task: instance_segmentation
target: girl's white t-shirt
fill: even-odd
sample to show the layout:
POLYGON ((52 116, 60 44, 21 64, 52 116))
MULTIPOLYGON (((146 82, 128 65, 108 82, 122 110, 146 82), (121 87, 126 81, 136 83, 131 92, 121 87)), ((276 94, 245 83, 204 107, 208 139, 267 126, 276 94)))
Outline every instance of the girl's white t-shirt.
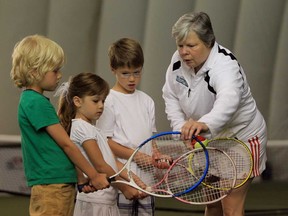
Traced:
MULTIPOLYGON (((81 119, 73 119, 72 122, 70 137, 73 142, 77 145, 84 156, 88 159, 88 157, 82 146, 83 143, 88 140, 94 139, 97 143, 102 153, 103 157, 107 164, 109 164, 116 172, 118 171, 115 159, 113 154, 107 142, 107 138, 104 137, 99 129, 95 126, 81 119)), ((83 201, 96 203, 111 204, 115 204, 116 202, 118 190, 111 185, 109 188, 95 192, 91 193, 77 193, 77 199, 83 201)))

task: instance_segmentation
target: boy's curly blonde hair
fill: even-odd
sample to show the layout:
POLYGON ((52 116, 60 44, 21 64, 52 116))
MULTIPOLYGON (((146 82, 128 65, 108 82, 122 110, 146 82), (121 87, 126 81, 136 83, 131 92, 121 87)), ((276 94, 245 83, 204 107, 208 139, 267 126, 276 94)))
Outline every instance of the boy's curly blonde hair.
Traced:
POLYGON ((14 48, 12 56, 12 67, 10 75, 16 86, 20 88, 28 87, 42 80, 42 79, 47 72, 59 70, 63 66, 65 59, 64 52, 62 48, 55 42, 51 40, 44 36, 38 35, 31 35, 26 37, 17 43, 14 48))

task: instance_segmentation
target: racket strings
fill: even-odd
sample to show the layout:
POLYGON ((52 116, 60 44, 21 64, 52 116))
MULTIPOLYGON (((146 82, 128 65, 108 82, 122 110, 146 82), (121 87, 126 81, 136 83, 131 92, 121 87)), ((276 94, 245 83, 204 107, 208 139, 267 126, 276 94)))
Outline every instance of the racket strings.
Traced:
POLYGON ((249 149, 245 144, 240 141, 236 139, 230 138, 219 138, 221 139, 216 139, 209 141, 208 145, 224 151, 231 157, 235 164, 237 173, 237 182, 235 186, 235 188, 242 186, 249 178, 252 172, 253 160, 251 153, 249 149))
POLYGON ((166 134, 152 139, 149 143, 145 144, 149 151, 143 151, 140 147, 138 157, 136 162, 139 172, 132 176, 132 180, 151 195, 162 197, 174 197, 183 202, 191 204, 208 204, 216 202, 224 198, 230 193, 232 189, 239 187, 244 184, 251 174, 252 170, 253 161, 250 150, 239 141, 231 138, 220 138, 209 141, 207 149, 209 157, 209 168, 207 173, 207 156, 202 148, 196 149, 192 149, 191 145, 191 141, 182 141, 179 134, 166 134), (145 154, 144 152, 150 152, 145 154))
MULTIPOLYGON (((213 148, 207 147, 209 155, 209 169, 207 174, 205 178, 199 186, 195 189, 190 192, 181 195, 176 197, 175 198, 183 202, 191 204, 207 204, 215 202, 222 199, 229 194, 232 189, 236 183, 236 168, 234 163, 232 159, 224 152, 220 150, 213 148)), ((188 158, 188 168, 189 174, 195 178, 203 172, 203 160, 205 160, 201 154, 197 154, 197 152, 192 152, 188 158)), ((169 189, 174 190, 174 187, 169 189)))
MULTIPOLYGON (((145 186, 145 190, 146 190, 154 195, 172 196, 171 192, 167 185, 167 178, 169 179, 170 187, 176 192, 183 191, 188 188, 200 179, 201 173, 199 173, 197 177, 192 176, 189 171, 182 167, 174 164, 172 169, 171 166, 179 157, 191 150, 191 145, 187 142, 182 141, 179 134, 168 134, 166 135, 157 137, 146 144, 146 147, 150 148, 150 154, 139 154, 137 157, 137 165, 140 172, 137 172, 139 179, 134 175, 131 176, 134 182, 140 187, 139 178, 145 186)), ((185 163, 184 161, 188 159, 183 158, 180 163, 185 163)), ((203 151, 201 153, 205 158, 203 151)), ((141 148, 139 151, 141 152, 141 148)))
POLYGON ((190 159, 189 159, 191 154, 193 154, 194 153, 189 153, 184 155, 178 159, 174 166, 168 173, 168 175, 166 181, 169 191, 171 191, 174 195, 177 194, 184 192, 182 191, 187 191, 191 186, 197 183, 203 174, 203 173, 205 169, 206 159, 203 153, 204 152, 201 152, 202 158, 204 158, 202 162, 204 162, 195 172, 194 174, 191 174, 191 171, 189 167, 190 159))

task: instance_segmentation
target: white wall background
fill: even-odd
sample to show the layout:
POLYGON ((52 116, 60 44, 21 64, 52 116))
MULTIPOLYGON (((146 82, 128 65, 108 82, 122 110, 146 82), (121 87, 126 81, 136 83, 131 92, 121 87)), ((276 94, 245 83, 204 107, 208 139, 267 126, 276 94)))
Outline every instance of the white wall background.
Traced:
MULTIPOLYGON (((46 35, 60 44, 66 53, 67 57, 67 63, 63 70, 63 81, 68 80, 69 76, 86 71, 95 72, 108 81, 111 87, 114 83, 114 78, 109 70, 108 62, 107 49, 110 44, 121 37, 131 37, 138 40, 142 45, 145 56, 144 74, 139 88, 151 95, 155 99, 158 131, 170 130, 169 123, 166 119, 161 89, 164 82, 165 73, 172 54, 176 49, 175 43, 171 36, 171 27, 182 14, 192 11, 204 11, 209 14, 213 24, 217 41, 233 51, 244 68, 257 103, 268 124, 269 139, 288 139, 288 89, 287 85, 288 77, 288 4, 286 0, 158 0, 19 0, 0 0, 0 96, 1 100, 0 111, 0 134, 19 135, 17 120, 17 107, 20 91, 14 87, 9 75, 11 67, 11 54, 15 43, 24 37, 31 34, 39 34, 46 35)), ((56 107, 56 99, 51 97, 52 102, 56 107)))

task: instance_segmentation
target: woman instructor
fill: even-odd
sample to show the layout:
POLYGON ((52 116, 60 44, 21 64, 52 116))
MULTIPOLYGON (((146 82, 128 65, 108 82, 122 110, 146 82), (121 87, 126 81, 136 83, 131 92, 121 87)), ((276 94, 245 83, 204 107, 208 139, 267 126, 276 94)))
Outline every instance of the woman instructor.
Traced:
POLYGON ((252 153, 254 162, 253 171, 250 179, 242 186, 234 190, 226 197, 222 200, 206 206, 205 215, 210 216, 226 215, 240 216, 244 215, 244 207, 246 195, 249 187, 254 177, 259 175, 265 170, 267 134, 265 121, 262 115, 257 108, 256 103, 252 95, 243 69, 233 54, 227 49, 223 47, 216 42, 211 22, 209 16, 203 12, 195 12, 185 14, 175 23, 172 29, 172 36, 176 39, 177 50, 173 55, 169 66, 166 73, 166 79, 163 89, 163 97, 165 101, 165 109, 168 119, 171 123, 172 130, 181 131, 183 138, 188 139, 195 135, 201 135, 207 138, 226 137, 235 137, 246 143, 252 153))

